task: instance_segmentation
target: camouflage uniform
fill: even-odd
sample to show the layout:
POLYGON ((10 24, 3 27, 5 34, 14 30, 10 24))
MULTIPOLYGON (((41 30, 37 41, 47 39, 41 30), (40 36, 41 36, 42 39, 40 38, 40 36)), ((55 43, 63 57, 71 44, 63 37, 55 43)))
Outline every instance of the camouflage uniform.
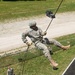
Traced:
POLYGON ((7 71, 7 75, 14 75, 12 67, 11 69, 10 67, 7 71))
MULTIPOLYGON (((32 42, 36 45, 35 46, 41 50, 43 50, 44 56, 45 54, 46 58, 47 56, 50 61, 51 57, 49 50, 47 46, 47 44, 50 45, 48 44, 53 44, 59 47, 61 47, 63 45, 61 44, 57 41, 53 39, 50 39, 50 40, 46 38, 43 38, 42 34, 43 36, 43 32, 42 31, 39 27, 37 31, 36 31, 32 29, 28 31, 26 31, 26 32, 22 34, 22 39, 25 44, 27 40, 26 39, 27 35, 30 39, 31 37, 32 42)), ((49 49, 52 50, 52 48, 49 49)), ((34 24, 29 24, 32 25, 34 24)))

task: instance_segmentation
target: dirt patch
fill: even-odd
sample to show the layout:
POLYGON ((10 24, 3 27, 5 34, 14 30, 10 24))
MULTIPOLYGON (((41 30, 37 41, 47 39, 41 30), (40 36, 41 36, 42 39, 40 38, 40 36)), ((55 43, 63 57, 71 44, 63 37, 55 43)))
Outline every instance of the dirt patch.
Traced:
MULTIPOLYGON (((31 19, 21 20, 20 21, 18 20, 13 22, 5 23, 1 23, 0 26, 0 52, 3 51, 9 50, 13 48, 21 47, 23 44, 24 46, 24 44, 21 39, 21 34, 27 30, 29 29, 28 23, 30 22, 28 21, 35 20, 36 21, 38 26, 44 31, 45 31, 51 19, 46 16, 41 16, 43 17, 29 18, 31 19)), ((57 14, 55 19, 53 21, 47 32, 47 35, 44 37, 47 37, 52 38, 61 36, 73 33, 75 33, 75 12, 70 12, 66 13, 63 13, 57 14)))

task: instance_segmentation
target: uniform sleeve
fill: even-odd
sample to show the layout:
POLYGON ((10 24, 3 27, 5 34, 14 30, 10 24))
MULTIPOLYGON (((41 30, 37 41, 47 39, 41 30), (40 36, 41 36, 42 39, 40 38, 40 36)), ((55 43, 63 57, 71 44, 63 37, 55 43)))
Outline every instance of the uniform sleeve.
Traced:
POLYGON ((28 32, 24 32, 26 33, 22 33, 22 40, 25 44, 27 40, 26 37, 28 36, 28 32))

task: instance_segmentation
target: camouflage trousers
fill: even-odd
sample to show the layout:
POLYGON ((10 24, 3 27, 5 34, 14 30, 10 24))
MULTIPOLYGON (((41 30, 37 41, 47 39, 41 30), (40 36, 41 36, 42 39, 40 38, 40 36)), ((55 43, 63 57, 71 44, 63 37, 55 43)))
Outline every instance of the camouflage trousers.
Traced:
POLYGON ((47 46, 48 45, 53 44, 59 47, 63 46, 62 45, 62 44, 54 39, 50 39, 44 38, 41 43, 41 41, 37 41, 36 40, 35 45, 38 49, 43 50, 44 55, 47 57, 48 57, 49 61, 51 58, 51 56, 49 51, 53 49, 49 46, 49 50, 47 46))

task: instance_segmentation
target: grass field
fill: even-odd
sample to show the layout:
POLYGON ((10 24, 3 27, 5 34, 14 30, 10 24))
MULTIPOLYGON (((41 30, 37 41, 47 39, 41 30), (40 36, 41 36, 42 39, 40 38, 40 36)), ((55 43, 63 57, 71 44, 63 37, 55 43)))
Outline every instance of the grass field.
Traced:
POLYGON ((30 49, 28 53, 22 53, 15 55, 8 56, 6 57, 0 58, 0 75, 6 75, 7 67, 9 64, 13 69, 14 67, 15 73, 17 75, 22 75, 22 71, 23 71, 23 75, 61 75, 71 61, 75 56, 75 37, 74 39, 75 35, 75 34, 70 34, 72 35, 64 36, 59 38, 55 38, 63 44, 66 45, 70 43, 71 44, 71 48, 70 49, 66 51, 62 51, 62 50, 54 46, 52 46, 54 54, 54 55, 51 56, 59 63, 58 69, 59 67, 59 69, 55 71, 56 70, 51 69, 53 68, 51 67, 49 62, 48 59, 45 58, 41 51, 35 49, 31 51, 30 52, 30 49), (23 62, 20 62, 19 63, 18 58, 24 58, 22 59, 26 61, 23 62), (24 72, 23 70, 24 68, 24 72))
MULTIPOLYGON (((15 19, 24 18, 25 19, 29 17, 34 16, 43 15, 41 14, 45 15, 46 10, 53 10, 51 11, 55 12, 61 0, 56 0, 58 1, 52 0, 48 0, 44 1, 21 1, 17 2, 19 1, 12 2, 8 1, 10 2, 0 2, 0 22, 2 22, 15 19)), ((63 2, 58 12, 62 12, 75 11, 75 0, 63 0, 63 2)))
MULTIPOLYGON (((51 56, 55 59, 53 60, 56 60, 59 64, 58 69, 59 67, 59 69, 55 71, 56 70, 53 70, 49 63, 48 59, 45 58, 41 51, 34 49, 33 50, 26 53, 22 53, 14 55, 3 57, 1 58, 0 56, 0 75, 6 75, 7 70, 7 66, 10 65, 13 69, 14 67, 15 74, 18 75, 22 75, 23 68, 24 70, 23 75, 61 75, 65 69, 71 61, 75 56, 75 34, 72 34, 70 35, 57 38, 56 39, 65 45, 67 45, 70 41, 71 47, 70 49, 66 51, 62 51, 62 50, 54 46, 52 46, 54 54, 54 55, 51 56), (24 58, 22 59, 27 61, 24 62, 20 62, 19 63, 18 58, 24 58)), ((35 16, 41 15, 45 15, 46 10, 52 10, 54 13, 56 9, 57 9, 58 5, 59 4, 61 0, 47 0, 45 1, 32 1, 28 2, 30 1, 23 2, 25 1, 19 2, 21 1, 17 2, 18 1, 14 2, 0 2, 0 22, 2 22, 9 21, 14 19, 15 20, 21 18, 27 19, 28 18, 35 16)), ((60 13, 61 12, 75 11, 75 0, 64 0, 64 1, 61 6, 58 12, 60 13)))

